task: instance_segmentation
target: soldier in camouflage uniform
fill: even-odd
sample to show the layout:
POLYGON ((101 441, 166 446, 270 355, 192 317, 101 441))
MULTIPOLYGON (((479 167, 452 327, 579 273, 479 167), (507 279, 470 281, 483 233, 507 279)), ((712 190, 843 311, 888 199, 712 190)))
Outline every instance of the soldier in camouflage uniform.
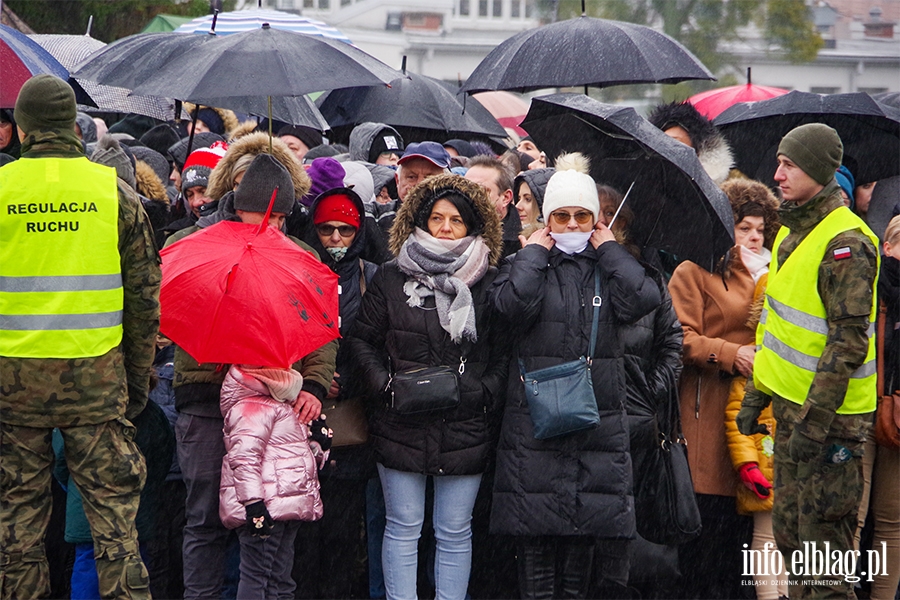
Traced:
MULTIPOLYGON (((765 376, 759 361, 767 342, 757 349, 754 379, 749 380, 737 423, 741 432, 748 436, 766 429, 756 423, 762 408, 772 402, 777 425, 774 452, 775 466, 773 528, 778 548, 783 554, 790 579, 790 598, 854 598, 853 585, 839 576, 814 577, 792 572, 792 554, 811 541, 823 552, 825 542, 843 554, 852 549, 863 485, 862 462, 863 447, 875 405, 874 387, 868 408, 868 393, 847 392, 852 377, 874 376, 869 357, 873 297, 878 269, 878 254, 871 233, 862 221, 832 238, 818 265, 816 289, 805 290, 808 295, 817 294, 824 306, 827 329, 824 348, 817 360, 812 380, 803 402, 791 401, 773 390, 770 396, 761 390, 765 376), (847 407, 852 401, 858 407, 848 414, 847 407)), ((785 202, 780 210, 781 224, 790 231, 776 248, 779 269, 822 221, 836 209, 844 209, 834 173, 842 158, 842 144, 836 132, 823 124, 805 125, 787 134, 778 149, 779 166, 776 174, 785 202)), ((767 309, 771 329, 772 308, 767 309)), ((765 324, 759 325, 764 336, 765 324)))
MULTIPOLYGON (((140 492, 146 476, 144 459, 133 441, 134 427, 127 419, 139 413, 146 403, 159 317, 160 267, 149 221, 135 193, 118 179, 117 201, 118 205, 118 240, 108 241, 110 249, 117 246, 122 298, 121 341, 102 355, 71 358, 26 358, 9 343, 7 333, 0 333, 0 557, 0 599, 47 597, 50 592, 49 571, 42 541, 51 513, 52 428, 59 428, 65 443, 66 460, 83 497, 84 509, 92 530, 100 593, 103 598, 150 598, 148 573, 139 555, 135 522, 140 492)), ((15 112, 22 144, 22 159, 78 159, 89 165, 73 129, 76 112, 74 93, 65 81, 43 74, 29 80, 21 90, 15 112)), ((24 186, 8 182, 17 162, 0 169, 0 227, 11 212, 10 207, 27 195, 24 186)), ((77 195, 80 181, 48 178, 34 184, 42 190, 77 195)), ((9 331, 10 305, 8 292, 0 303, 0 328, 9 331)), ((18 254, 18 260, 57 262, 59 255, 45 257, 31 251, 18 254)), ((7 292, 12 277, 0 277, 0 292, 7 292)), ((0 246, 0 257, 16 249, 0 246)), ((107 181, 116 183, 114 172, 107 181)))

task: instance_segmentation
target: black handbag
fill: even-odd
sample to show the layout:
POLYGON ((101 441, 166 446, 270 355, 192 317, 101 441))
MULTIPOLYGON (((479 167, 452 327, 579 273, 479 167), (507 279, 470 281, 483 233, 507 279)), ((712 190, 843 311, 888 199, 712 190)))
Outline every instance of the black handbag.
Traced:
POLYGON ((552 438, 595 427, 599 424, 600 418, 590 372, 592 358, 595 350, 601 301, 599 264, 595 267, 592 328, 588 353, 577 360, 529 372, 525 371, 524 361, 519 358, 519 366, 534 430, 534 438, 540 440, 552 438))
POLYGON ((461 357, 458 369, 446 366, 423 367, 394 373, 388 384, 391 394, 391 408, 401 414, 413 414, 445 410, 457 407, 460 401, 458 377, 465 371, 465 357, 461 357))
POLYGON ((644 459, 642 472, 637 475, 634 490, 636 521, 638 533, 647 540, 659 544, 671 545, 684 544, 699 536, 702 528, 700 515, 695 496, 687 454, 687 445, 681 431, 678 392, 673 382, 666 405, 658 416, 659 423, 658 444, 644 459))

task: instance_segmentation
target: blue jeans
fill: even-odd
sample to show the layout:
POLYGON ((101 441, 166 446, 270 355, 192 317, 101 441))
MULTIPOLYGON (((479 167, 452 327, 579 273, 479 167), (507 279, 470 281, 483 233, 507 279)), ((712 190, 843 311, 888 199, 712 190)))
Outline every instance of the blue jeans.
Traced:
MULTIPOLYGON (((386 510, 386 525, 383 547, 383 567, 386 591, 388 600, 413 600, 417 598, 417 546, 424 520, 425 506, 426 475, 392 470, 379 463, 378 468, 383 488, 386 510)), ((434 500, 433 521, 436 543, 435 574, 436 600, 463 600, 466 596, 471 567, 472 545, 471 521, 473 509, 482 474, 463 476, 434 476, 434 500)))

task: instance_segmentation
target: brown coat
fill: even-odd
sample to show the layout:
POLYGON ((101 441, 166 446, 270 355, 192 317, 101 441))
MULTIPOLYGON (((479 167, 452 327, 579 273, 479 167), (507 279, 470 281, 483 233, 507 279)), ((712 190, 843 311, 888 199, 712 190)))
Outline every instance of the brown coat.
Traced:
POLYGON ((727 290, 721 274, 709 272, 690 262, 683 262, 675 270, 669 284, 673 305, 684 330, 683 353, 684 366, 679 388, 682 426, 696 493, 733 496, 740 481, 734 469, 727 445, 724 418, 734 371, 734 360, 739 346, 754 343, 754 332, 747 324, 755 288, 754 281, 740 259, 740 253, 735 253, 727 272, 727 290))

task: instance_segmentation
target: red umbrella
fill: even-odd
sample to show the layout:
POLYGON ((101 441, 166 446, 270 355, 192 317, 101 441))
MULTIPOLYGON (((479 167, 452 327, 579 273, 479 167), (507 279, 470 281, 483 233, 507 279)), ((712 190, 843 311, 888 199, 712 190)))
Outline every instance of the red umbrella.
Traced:
POLYGON ((712 120, 728 108, 739 103, 761 101, 787 94, 789 90, 780 88, 756 85, 751 83, 751 69, 747 68, 747 84, 718 88, 699 93, 687 99, 701 114, 712 120))
POLYGON ((228 221, 223 221, 189 236, 162 251, 161 331, 201 363, 247 364, 274 367, 287 367, 317 348, 338 337, 338 277, 331 270, 274 228, 228 221))
POLYGON ((488 91, 471 95, 490 112, 503 127, 514 132, 520 137, 526 136, 527 132, 519 126, 528 111, 529 103, 517 94, 504 91, 488 91))

